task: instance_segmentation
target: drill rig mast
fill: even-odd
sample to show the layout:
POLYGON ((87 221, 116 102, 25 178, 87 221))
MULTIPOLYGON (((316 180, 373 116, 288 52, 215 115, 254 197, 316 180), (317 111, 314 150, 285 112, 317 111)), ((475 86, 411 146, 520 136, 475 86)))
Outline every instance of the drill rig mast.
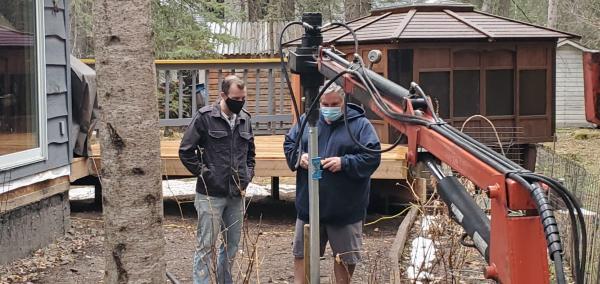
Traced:
MULTIPOLYGON (((350 55, 351 60, 333 48, 322 45, 320 14, 306 13, 301 24, 305 29, 302 44, 295 52, 291 52, 289 62, 292 72, 299 74, 306 104, 307 117, 314 117, 318 109, 320 93, 314 85, 326 78, 340 85, 346 93, 346 105, 349 95, 408 137, 407 162, 412 165, 422 161, 438 180, 438 191, 442 199, 450 209, 451 215, 465 230, 489 265, 484 268, 485 277, 503 283, 550 283, 549 257, 554 263, 554 275, 558 283, 564 283, 565 279, 562 258, 563 248, 560 239, 558 226, 546 192, 551 188, 560 196, 568 207, 574 232, 575 270, 574 277, 578 283, 582 283, 585 264, 586 237, 585 226, 578 201, 557 181, 528 171, 449 125, 435 114, 429 97, 414 83, 407 89, 365 68, 358 53, 358 42, 355 36, 355 54, 350 55), (440 169, 441 162, 447 164, 455 171, 466 177, 487 193, 491 201, 490 218, 481 210, 454 176, 445 176, 440 169)), ((332 24, 347 28, 354 35, 353 31, 345 24, 332 24)), ((311 240, 311 246, 319 246, 311 240)), ((304 130, 306 119, 300 130, 304 130)), ((309 188, 311 195, 316 192, 309 188)))

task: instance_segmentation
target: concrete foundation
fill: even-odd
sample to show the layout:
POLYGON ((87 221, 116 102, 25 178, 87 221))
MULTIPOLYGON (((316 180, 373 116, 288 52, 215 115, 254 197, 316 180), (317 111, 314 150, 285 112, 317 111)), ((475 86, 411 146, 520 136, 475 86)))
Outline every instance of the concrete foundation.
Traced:
POLYGON ((0 214, 0 264, 5 264, 14 260, 28 256, 34 251, 51 243, 57 238, 62 236, 70 229, 70 206, 67 192, 57 194, 32 204, 26 205, 0 214))

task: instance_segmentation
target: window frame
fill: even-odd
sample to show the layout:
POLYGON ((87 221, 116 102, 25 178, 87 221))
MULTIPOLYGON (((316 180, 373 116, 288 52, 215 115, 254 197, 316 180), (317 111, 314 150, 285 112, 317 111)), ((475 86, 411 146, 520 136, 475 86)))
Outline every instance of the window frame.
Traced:
POLYGON ((35 64, 37 76, 36 82, 38 125, 38 147, 4 155, 0 155, 0 171, 11 169, 47 160, 48 156, 47 129, 46 69, 45 50, 45 33, 44 12, 45 6, 43 0, 34 0, 35 10, 35 38, 36 60, 35 64))

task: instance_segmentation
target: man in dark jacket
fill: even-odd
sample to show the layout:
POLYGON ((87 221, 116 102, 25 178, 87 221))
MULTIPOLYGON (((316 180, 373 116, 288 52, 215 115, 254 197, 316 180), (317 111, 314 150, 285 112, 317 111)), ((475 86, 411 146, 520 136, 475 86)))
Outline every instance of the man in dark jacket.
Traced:
MULTIPOLYGON (((332 84, 325 92, 320 101, 321 114, 318 123, 318 148, 323 170, 322 177, 319 181, 320 191, 320 227, 321 255, 323 255, 326 243, 329 242, 334 255, 341 259, 342 263, 334 262, 334 271, 337 283, 349 283, 356 264, 360 261, 360 252, 362 248, 362 228, 369 199, 370 177, 380 164, 380 154, 365 151, 353 142, 344 124, 343 114, 344 92, 339 86, 332 84)), ((296 283, 304 283, 303 250, 303 226, 309 221, 308 158, 308 128, 299 136, 299 122, 289 132, 285 137, 284 150, 289 168, 295 170, 298 152, 293 150, 295 141, 301 135, 301 145, 303 152, 297 172, 296 187, 296 202, 297 218, 293 248, 296 283)), ((371 149, 380 149, 380 143, 373 126, 365 116, 362 108, 353 104, 348 104, 347 118, 351 133, 360 143, 371 149)))
POLYGON ((223 283, 232 283, 231 268, 240 240, 243 217, 244 191, 254 176, 255 154, 255 147, 249 112, 243 109, 246 93, 244 82, 232 74, 224 79, 221 88, 221 100, 213 105, 206 106, 198 110, 187 129, 181 142, 179 156, 184 166, 197 177, 195 205, 198 214, 197 237, 197 245, 194 258, 193 275, 194 284, 223 283), (219 250, 217 263, 213 263, 216 257, 216 241, 220 232, 222 232, 222 241, 219 250))

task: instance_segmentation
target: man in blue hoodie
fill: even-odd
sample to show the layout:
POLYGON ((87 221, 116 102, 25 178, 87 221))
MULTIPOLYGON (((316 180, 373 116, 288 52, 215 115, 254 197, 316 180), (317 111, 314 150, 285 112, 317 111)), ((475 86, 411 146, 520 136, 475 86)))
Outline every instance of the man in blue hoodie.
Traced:
MULTIPOLYGON (((342 262, 334 261, 334 272, 337 283, 349 283, 355 267, 361 258, 360 253, 362 246, 362 228, 369 199, 370 178, 380 163, 380 154, 366 151, 352 141, 349 135, 353 135, 361 144, 371 149, 380 149, 380 143, 374 128, 365 116, 362 107, 348 103, 347 118, 351 134, 346 130, 343 117, 344 91, 334 83, 325 92, 320 101, 320 118, 317 123, 318 131, 318 148, 323 170, 322 178, 319 182, 320 190, 320 226, 321 256, 328 241, 335 257, 342 262)), ((293 244, 295 283, 304 283, 303 248, 303 227, 309 220, 308 159, 308 126, 301 136, 301 146, 302 152, 296 178, 296 203, 297 217, 293 244)), ((299 135, 299 122, 285 136, 284 149, 289 168, 295 170, 299 151, 294 151, 294 144, 299 135)), ((302 115, 301 122, 306 118, 302 115)))

